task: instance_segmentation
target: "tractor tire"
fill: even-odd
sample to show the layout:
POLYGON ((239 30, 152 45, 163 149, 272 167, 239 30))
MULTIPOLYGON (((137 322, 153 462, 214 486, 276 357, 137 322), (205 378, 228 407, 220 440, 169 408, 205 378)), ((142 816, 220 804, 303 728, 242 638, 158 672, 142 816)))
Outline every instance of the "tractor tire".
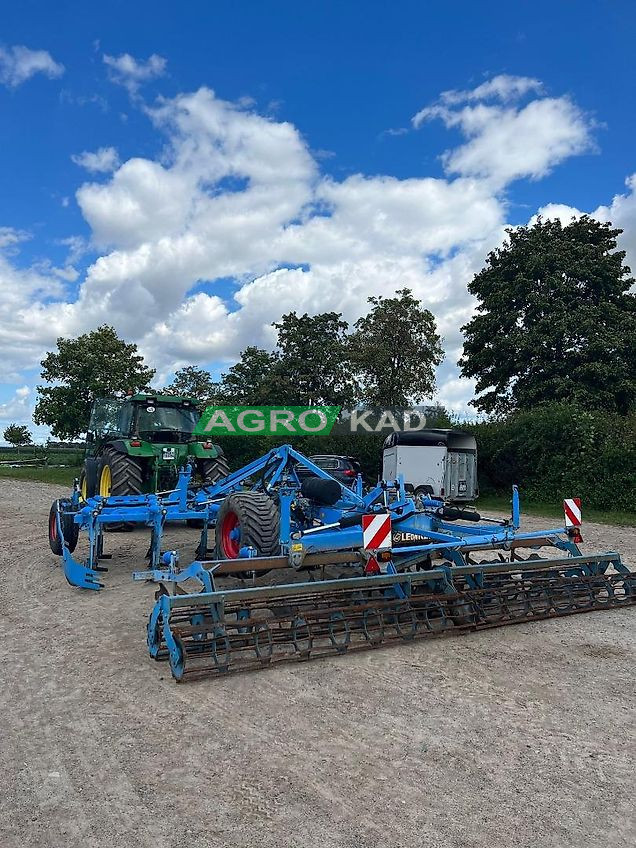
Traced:
POLYGON ((201 478, 204 486, 208 485, 212 485, 230 473, 228 461, 221 451, 218 456, 212 459, 203 459, 199 464, 201 478))
MULTIPOLYGON (((48 536, 50 548, 55 555, 61 556, 63 551, 62 540, 57 531, 57 515, 59 500, 55 500, 52 504, 49 515, 48 530, 48 536)), ((71 554, 75 549, 78 541, 79 533, 79 527, 73 520, 72 515, 66 514, 61 515, 62 532, 68 549, 71 554)))
MULTIPOLYGON (((115 496, 136 495, 141 494, 143 479, 141 466, 135 458, 107 447, 102 456, 98 468, 98 493, 104 497, 115 496)), ((134 523, 126 522, 119 522, 105 525, 104 530, 114 532, 134 529, 134 523)))
MULTIPOLYGON (((277 556, 280 552, 280 541, 279 537, 280 519, 279 509, 273 500, 263 492, 235 492, 224 499, 218 512, 215 533, 215 555, 217 559, 238 559, 241 547, 250 546, 255 548, 258 556, 277 556)), ((245 576, 251 573, 247 569, 236 576, 245 576)), ((246 565, 250 562, 246 558, 246 565)))
POLYGON ((98 493, 104 497, 113 496, 136 495, 141 494, 143 481, 141 465, 135 458, 107 447, 103 454, 98 469, 98 493))
POLYGON ((96 458, 88 458, 84 460, 84 464, 79 481, 80 496, 83 501, 95 496, 97 492, 98 474, 98 464, 96 458))
MULTIPOLYGON (((229 474, 229 466, 224 454, 220 451, 218 457, 211 459, 203 459, 198 463, 199 478, 202 482, 202 486, 212 485, 229 474)), ((189 527, 200 529, 204 523, 202 519, 187 519, 185 524, 189 527)))

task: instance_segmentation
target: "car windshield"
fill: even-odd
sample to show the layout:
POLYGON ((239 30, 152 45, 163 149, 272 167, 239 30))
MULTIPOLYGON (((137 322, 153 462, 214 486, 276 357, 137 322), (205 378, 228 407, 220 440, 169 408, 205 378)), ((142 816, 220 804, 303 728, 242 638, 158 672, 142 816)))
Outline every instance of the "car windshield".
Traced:
POLYGON ((311 458, 315 465, 325 470, 332 470, 337 469, 340 465, 339 460, 335 458, 329 457, 316 457, 318 458, 311 458))
POLYGON ((178 432, 191 435, 199 419, 199 413, 193 408, 183 408, 171 405, 157 404, 139 407, 137 418, 137 428, 139 433, 153 432, 158 430, 178 432))

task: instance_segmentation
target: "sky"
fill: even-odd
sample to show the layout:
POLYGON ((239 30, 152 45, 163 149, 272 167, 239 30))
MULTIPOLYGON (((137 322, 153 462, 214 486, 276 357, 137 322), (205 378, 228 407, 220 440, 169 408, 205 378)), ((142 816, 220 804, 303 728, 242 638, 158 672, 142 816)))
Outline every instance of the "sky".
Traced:
POLYGON ((476 308, 466 285, 483 266, 488 252, 503 242, 506 227, 528 224, 539 215, 567 220, 586 212, 625 230, 620 243, 636 269, 636 59, 636 8, 632 2, 567 1, 455 2, 264 2, 32 2, 2 3, 0 38, 0 433, 9 422, 27 423, 40 441, 48 430, 30 425, 42 358, 60 336, 73 337, 107 323, 138 346, 164 386, 176 369, 192 363, 222 374, 249 344, 273 348, 272 322, 286 312, 339 311, 351 323, 367 311, 367 298, 409 286, 436 317, 447 356, 438 370, 436 400, 461 415, 470 414, 473 382, 460 378, 456 364, 462 345, 461 329, 476 308))

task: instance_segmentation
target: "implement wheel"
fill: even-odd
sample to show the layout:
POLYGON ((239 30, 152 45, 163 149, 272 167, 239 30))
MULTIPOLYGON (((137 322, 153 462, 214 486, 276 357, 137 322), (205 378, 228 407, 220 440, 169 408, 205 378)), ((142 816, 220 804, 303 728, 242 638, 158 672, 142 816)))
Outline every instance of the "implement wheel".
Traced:
MULTIPOLYGON (((55 555, 61 556, 63 551, 62 539, 58 533, 57 526, 57 516, 58 508, 63 508, 65 501, 55 500, 52 504, 49 515, 48 526, 48 536, 50 548, 55 555)), ((79 535, 79 527, 73 520, 73 516, 67 513, 62 512, 60 516, 62 528, 62 532, 68 549, 71 553, 75 550, 79 535)))
MULTIPOLYGON (((222 503, 218 513, 215 531, 215 553, 217 559, 238 559, 242 547, 249 546, 255 548, 259 556, 277 556, 280 552, 279 530, 280 520, 278 507, 270 497, 260 492, 241 492, 228 495, 222 503)), ((246 565, 250 562, 246 558, 246 565)))

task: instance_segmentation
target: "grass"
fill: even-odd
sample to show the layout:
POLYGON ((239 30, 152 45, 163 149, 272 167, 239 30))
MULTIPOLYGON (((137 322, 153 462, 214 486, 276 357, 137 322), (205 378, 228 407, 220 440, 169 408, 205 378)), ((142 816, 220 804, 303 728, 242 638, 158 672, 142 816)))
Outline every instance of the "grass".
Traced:
MULTIPOLYGON (((583 524, 587 521, 632 527, 636 527, 636 513, 619 510, 601 510, 586 508, 584 502, 582 507, 583 517, 583 524)), ((549 503, 529 502, 521 498, 521 512, 528 515, 545 517, 552 519, 563 519, 563 511, 561 503, 549 503)), ((511 510, 511 499, 505 496, 485 495, 479 498, 476 504, 477 511, 492 511, 503 515, 509 515, 511 510)))
POLYGON ((66 467, 58 466, 51 466, 29 467, 13 468, 5 466, 0 466, 0 478, 10 479, 25 480, 66 485, 71 486, 75 477, 79 477, 81 466, 70 466, 66 467))

